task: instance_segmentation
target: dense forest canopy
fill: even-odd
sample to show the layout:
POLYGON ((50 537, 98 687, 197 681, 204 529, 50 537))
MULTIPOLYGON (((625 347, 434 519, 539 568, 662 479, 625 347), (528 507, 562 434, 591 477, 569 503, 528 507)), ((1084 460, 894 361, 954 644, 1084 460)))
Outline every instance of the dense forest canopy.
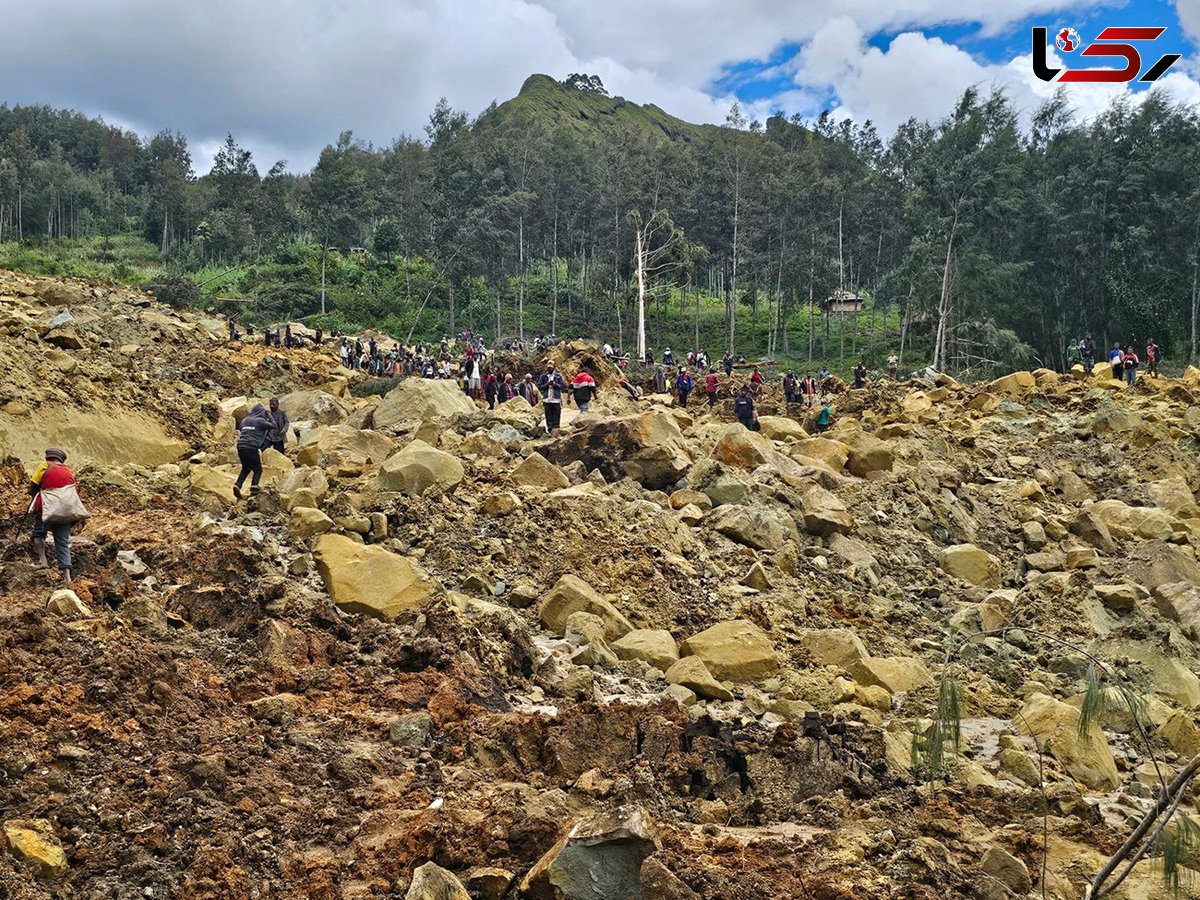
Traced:
POLYGON ((1200 116, 1161 93, 1116 102, 1091 122, 1079 122, 1062 92, 1023 119, 1004 94, 969 90, 941 122, 908 121, 885 141, 870 123, 778 116, 748 123, 735 105, 724 127, 690 125, 660 110, 609 96, 596 76, 574 74, 564 82, 533 75, 517 97, 472 119, 442 102, 431 114, 423 136, 400 136, 387 148, 363 144, 348 131, 326 147, 313 171, 296 175, 282 162, 256 160, 230 135, 206 174, 196 174, 185 135, 164 131, 147 139, 77 113, 43 107, 0 107, 0 244, 18 242, 17 262, 36 250, 65 259, 100 258, 135 238, 158 279, 188 277, 223 296, 248 299, 240 314, 267 319, 320 316, 344 327, 384 326, 400 337, 468 328, 497 337, 550 331, 604 337, 633 349, 639 342, 639 304, 644 302, 648 346, 671 342, 797 358, 883 354, 902 347, 910 361, 956 371, 1061 364, 1068 341, 1090 330, 1098 341, 1140 344, 1153 335, 1174 359, 1196 359, 1200 294, 1200 116), (823 301, 839 292, 864 298, 852 321, 822 313, 823 301))

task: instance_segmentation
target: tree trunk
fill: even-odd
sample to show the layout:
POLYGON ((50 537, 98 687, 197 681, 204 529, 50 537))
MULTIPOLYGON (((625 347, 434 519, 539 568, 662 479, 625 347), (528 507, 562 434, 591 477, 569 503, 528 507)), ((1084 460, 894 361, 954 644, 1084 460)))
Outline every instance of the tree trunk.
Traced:
POLYGON ((326 314, 326 267, 327 255, 329 247, 328 236, 326 236, 322 246, 321 267, 321 292, 320 296, 321 314, 326 314))
POLYGON ((452 337, 456 334, 455 311, 455 287, 453 282, 451 281, 448 292, 449 312, 449 326, 450 336, 452 337))
POLYGON ((638 316, 636 340, 636 353, 638 359, 644 359, 646 351, 645 312, 645 259, 642 228, 638 228, 635 234, 636 271, 638 294, 638 316))
POLYGON ((737 295, 736 291, 738 263, 738 244, 740 217, 740 172, 735 180, 733 231, 732 260, 732 267, 729 297, 729 351, 733 353, 735 344, 737 295))
POLYGON ((909 322, 910 309, 913 291, 913 286, 910 281, 910 289, 904 305, 901 323, 901 328, 900 345, 898 357, 901 367, 903 364, 906 338, 909 322))
POLYGON ((811 233, 810 274, 810 285, 808 303, 808 324, 809 328, 808 351, 808 362, 811 367, 815 346, 815 228, 811 233))
POLYGON ((161 254, 165 259, 168 249, 168 207, 164 202, 164 211, 162 231, 162 243, 161 254))
POLYGON ((525 262, 524 243, 523 214, 519 218, 519 256, 518 260, 521 271, 521 278, 519 282, 518 295, 518 336, 520 340, 524 340, 524 304, 527 270, 525 262))
POLYGON ((556 202, 554 217, 552 250, 553 284, 551 334, 557 334, 557 317, 559 293, 557 248, 558 218, 558 209, 556 202))
POLYGON ((944 358, 947 320, 950 312, 950 271, 953 242, 955 236, 958 216, 956 211, 948 238, 946 255, 943 272, 942 287, 938 310, 938 322, 936 332, 932 365, 936 371, 941 371, 945 361, 944 358))
POLYGON ((1191 314, 1191 341, 1189 357, 1189 362, 1194 365, 1197 359, 1199 334, 1198 330, 1200 315, 1200 216, 1198 216, 1196 227, 1196 239, 1193 250, 1193 276, 1191 314))

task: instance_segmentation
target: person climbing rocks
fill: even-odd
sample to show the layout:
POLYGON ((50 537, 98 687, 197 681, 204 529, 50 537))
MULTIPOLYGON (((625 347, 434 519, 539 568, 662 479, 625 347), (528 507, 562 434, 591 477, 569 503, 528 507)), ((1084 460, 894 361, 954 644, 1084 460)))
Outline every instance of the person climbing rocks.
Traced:
POLYGON ((252 496, 257 495, 263 470, 261 452, 270 442, 270 436, 275 424, 267 410, 260 404, 256 404, 251 411, 242 421, 236 446, 241 465, 241 469, 233 490, 235 498, 242 499, 242 487, 247 477, 252 476, 250 492, 252 496))
POLYGON ((474 357, 468 356, 467 360, 468 382, 468 391, 472 399, 480 399, 482 392, 482 374, 480 360, 477 355, 474 357))
POLYGON ((324 334, 322 326, 318 325, 315 331, 314 344, 319 348, 323 343, 324 334))
POLYGON ((833 423, 833 414, 828 400, 822 400, 822 408, 818 415, 815 424, 816 429, 819 434, 829 430, 833 423))
POLYGON ((1108 360, 1115 380, 1124 380, 1124 355, 1120 347, 1119 342, 1114 342, 1108 354, 1108 360))
POLYGON ((1124 369, 1124 374, 1127 384, 1131 387, 1135 386, 1137 378, 1137 372, 1139 364, 1139 359, 1131 346, 1124 351, 1122 362, 1124 369))
POLYGON ((754 366, 749 380, 753 396, 756 398, 761 394, 762 386, 764 382, 764 378, 757 366, 754 366))
POLYGON ((285 453, 285 446, 290 423, 289 417, 286 411, 280 407, 279 399, 273 396, 269 401, 269 412, 273 425, 268 437, 268 445, 280 453, 285 453))
POLYGON ((752 388, 748 385, 744 385, 739 392, 734 402, 734 413, 740 423, 749 430, 757 432, 760 428, 754 402, 752 388))
POLYGON ((1145 361, 1147 368, 1147 375, 1155 378, 1159 377, 1158 368, 1161 358, 1161 350, 1153 339, 1149 339, 1146 346, 1145 361))
POLYGON ((826 364, 823 363, 817 375, 817 379, 819 384, 821 397, 823 397, 828 393, 830 373, 826 364))
POLYGON ((734 364, 734 356, 732 351, 727 351, 722 358, 723 367, 727 378, 731 377, 734 364))
POLYGON ((32 498, 30 509, 33 519, 32 545, 37 557, 38 567, 48 567, 46 552, 46 534, 53 534, 57 566, 63 574, 63 585, 71 583, 72 560, 70 546, 70 536, 73 526, 89 516, 79 494, 78 484, 72 471, 66 464, 67 453, 59 448, 48 448, 44 454, 44 461, 34 473, 29 487, 32 498))
POLYGON ((674 364, 672 352, 670 348, 665 348, 662 359, 662 364, 668 367, 674 364))
POLYGON ((562 400, 562 394, 566 388, 566 384, 561 374, 556 371, 554 363, 547 361, 545 371, 539 380, 538 387, 542 397, 547 432, 551 433, 559 428, 561 420, 562 400))
POLYGON ((898 380, 899 359, 895 351, 892 351, 889 356, 887 364, 889 375, 892 380, 898 380))
POLYGON ((686 368, 681 366, 675 379, 675 389, 679 404, 681 408, 686 408, 688 397, 693 387, 693 380, 686 368))
POLYGON ((235 342, 239 340, 240 336, 237 329, 235 320, 233 317, 229 317, 228 321, 229 337, 229 342, 235 342))
POLYGON ((1081 365, 1083 361, 1083 356, 1079 342, 1072 339, 1067 348, 1067 368, 1068 372, 1076 365, 1081 365))
POLYGON ((853 370, 854 384, 854 388, 862 388, 866 386, 867 382, 867 369, 864 363, 860 360, 853 370))
POLYGON ((592 398, 599 393, 597 385, 592 375, 585 370, 581 370, 572 380, 571 385, 572 397, 581 413, 587 412, 592 398))
POLYGON ((709 407, 716 405, 719 385, 719 379, 716 373, 710 370, 705 378, 705 392, 709 407))
POLYGON ((657 366, 654 377, 654 392, 657 394, 664 394, 669 392, 666 374, 664 366, 657 366))
POLYGON ((802 380, 800 386, 800 392, 804 396, 807 407, 811 408, 814 404, 817 392, 818 384, 811 371, 808 371, 802 380))
POLYGON ((1094 369, 1096 354, 1096 346, 1091 333, 1087 333, 1079 345, 1082 361, 1086 373, 1089 377, 1094 369))

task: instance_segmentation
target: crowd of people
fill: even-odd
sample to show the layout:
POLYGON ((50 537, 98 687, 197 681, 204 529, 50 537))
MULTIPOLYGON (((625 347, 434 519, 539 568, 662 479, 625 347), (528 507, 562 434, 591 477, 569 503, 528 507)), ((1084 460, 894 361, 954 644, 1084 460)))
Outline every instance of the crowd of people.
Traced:
MULTIPOLYGON (((1107 360, 1114 379, 1124 381, 1131 387, 1135 386, 1140 368, 1144 363, 1147 376, 1157 378, 1162 358, 1162 351, 1153 338, 1149 338, 1146 343, 1144 358, 1140 358, 1130 343, 1122 349, 1121 342, 1113 342, 1107 354, 1107 360)), ((1096 363, 1098 348, 1090 332, 1082 340, 1073 340, 1069 343, 1067 351, 1068 366, 1081 365, 1088 376, 1092 374, 1096 363)))

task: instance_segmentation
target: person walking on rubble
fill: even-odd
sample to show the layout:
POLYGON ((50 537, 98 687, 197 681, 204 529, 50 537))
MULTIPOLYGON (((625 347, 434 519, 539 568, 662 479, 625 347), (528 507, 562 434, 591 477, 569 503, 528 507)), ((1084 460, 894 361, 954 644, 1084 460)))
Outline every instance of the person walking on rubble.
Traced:
POLYGON ((715 371, 710 370, 705 378, 705 392, 709 407, 716 406, 719 386, 719 379, 715 371))
POLYGON ((235 498, 242 499, 242 487, 247 477, 252 476, 250 492, 251 496, 257 496, 263 469, 260 451, 269 445, 269 437, 275 424, 267 410, 260 404, 256 404, 251 411, 242 421, 236 446, 241 465, 241 469, 233 490, 235 498))
POLYGON ((693 387, 693 380, 686 368, 681 366, 675 380, 675 387, 679 404, 681 408, 686 408, 688 397, 693 387))
POLYGON ((1113 378, 1116 380, 1123 380, 1125 376, 1124 373, 1124 355, 1120 347, 1119 342, 1114 342, 1108 356, 1108 360, 1111 367, 1113 378))
POLYGON ((558 429, 561 421, 562 402, 562 394, 566 388, 566 384, 561 374, 555 371, 554 363, 548 361, 543 374, 539 380, 538 387, 541 393, 547 432, 551 433, 558 429))
POLYGON ((1161 350, 1153 339, 1149 339, 1146 348, 1145 361, 1147 368, 1147 375, 1154 378, 1159 377, 1158 368, 1161 361, 1161 350))
POLYGON ((1095 364, 1096 352, 1096 345, 1091 333, 1087 333, 1079 345, 1083 366, 1086 374, 1090 377, 1095 364))
POLYGON ((818 384, 811 371, 808 371, 801 382, 800 391, 805 398, 806 406, 810 408, 813 406, 817 392, 818 384))
POLYGON ((278 397, 272 397, 269 402, 269 413, 272 423, 272 428, 268 436, 268 445, 281 454, 285 452, 285 445, 290 422, 287 412, 280 407, 280 403, 278 397))
POLYGON ((1124 376, 1128 386, 1132 387, 1136 384, 1139 359, 1131 346, 1125 350, 1123 357, 1124 376))
POLYGON ((581 414, 588 411, 590 402, 599 392, 597 384, 593 376, 585 370, 581 370, 571 381, 571 395, 581 414))
POLYGON ((734 401, 734 413, 740 423, 749 430, 756 431, 760 429, 757 413, 755 409, 752 388, 748 385, 743 385, 734 401))
POLYGON ((81 500, 77 483, 72 471, 66 464, 67 454, 61 448, 50 448, 45 451, 44 461, 35 472, 29 486, 32 497, 30 508, 33 518, 32 543, 39 567, 47 568, 46 537, 48 532, 53 535, 57 564, 63 575, 63 585, 71 582, 72 560, 70 546, 70 536, 73 526, 89 516, 81 500))

